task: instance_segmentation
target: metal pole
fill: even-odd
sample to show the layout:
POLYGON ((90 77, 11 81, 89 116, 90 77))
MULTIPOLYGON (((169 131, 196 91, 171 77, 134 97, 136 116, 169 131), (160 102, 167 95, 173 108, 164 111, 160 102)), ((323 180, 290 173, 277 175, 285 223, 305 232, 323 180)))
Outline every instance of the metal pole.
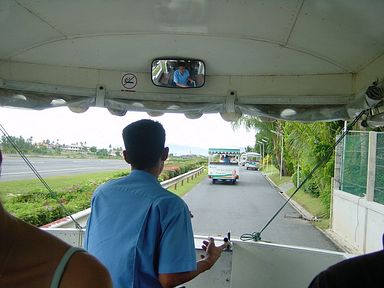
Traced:
MULTIPOLYGON (((342 157, 340 171, 340 188, 343 192, 344 181, 343 180, 344 173, 343 173, 345 165, 344 166, 345 161, 346 147, 346 142, 348 135, 346 135, 343 140, 343 146, 342 157)), ((346 132, 348 127, 348 122, 346 121, 344 121, 344 127, 343 132, 346 132)))
POLYGON ((297 183, 296 187, 298 187, 300 183, 300 174, 299 176, 300 172, 300 166, 298 162, 297 164, 297 183))
POLYGON ((264 147, 264 143, 262 143, 263 148, 263 152, 262 157, 263 155, 263 160, 262 160, 264 163, 264 151, 265 153, 264 147))
POLYGON ((283 134, 280 134, 281 138, 281 154, 280 169, 280 181, 282 177, 283 157, 283 148, 284 150, 283 141, 283 134))

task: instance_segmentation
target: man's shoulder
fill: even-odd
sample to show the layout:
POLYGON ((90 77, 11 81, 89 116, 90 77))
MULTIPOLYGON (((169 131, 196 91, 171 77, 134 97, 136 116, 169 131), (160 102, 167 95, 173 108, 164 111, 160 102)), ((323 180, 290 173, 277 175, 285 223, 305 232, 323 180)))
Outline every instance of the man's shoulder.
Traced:
POLYGON ((180 76, 180 74, 179 70, 176 70, 174 73, 174 78, 179 78, 180 76))
POLYGON ((119 185, 125 182, 127 182, 128 176, 130 175, 114 179, 109 180, 104 183, 101 184, 96 188, 95 193, 100 193, 100 191, 107 189, 116 185, 119 185))
POLYGON ((157 206, 167 208, 172 208, 173 210, 184 209, 186 206, 186 204, 182 198, 181 198, 177 195, 163 188, 162 189, 162 193, 158 196, 154 202, 154 205, 157 206))

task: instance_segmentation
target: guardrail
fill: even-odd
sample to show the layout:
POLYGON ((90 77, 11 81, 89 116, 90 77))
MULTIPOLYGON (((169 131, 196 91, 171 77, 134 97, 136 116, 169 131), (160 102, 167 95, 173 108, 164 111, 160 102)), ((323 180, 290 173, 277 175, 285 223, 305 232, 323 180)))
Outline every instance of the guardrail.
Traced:
POLYGON ((177 189, 177 184, 181 182, 181 186, 183 186, 185 180, 188 184, 189 180, 189 179, 193 179, 195 178, 203 172, 204 168, 202 165, 202 167, 195 169, 181 175, 175 177, 171 179, 161 182, 162 187, 166 189, 170 188, 170 187, 174 186, 175 189, 177 189))
MULTIPOLYGON (((184 182, 188 182, 204 172, 204 167, 202 167, 195 169, 183 174, 162 182, 160 183, 163 188, 167 189, 173 186, 176 190, 179 183, 182 187, 184 184, 184 182)), ((40 228, 74 228, 75 226, 72 220, 69 216, 64 217, 53 222, 46 224, 40 228)), ((89 208, 71 215, 73 219, 75 219, 81 226, 85 226, 89 215, 91 212, 91 208, 89 208)))

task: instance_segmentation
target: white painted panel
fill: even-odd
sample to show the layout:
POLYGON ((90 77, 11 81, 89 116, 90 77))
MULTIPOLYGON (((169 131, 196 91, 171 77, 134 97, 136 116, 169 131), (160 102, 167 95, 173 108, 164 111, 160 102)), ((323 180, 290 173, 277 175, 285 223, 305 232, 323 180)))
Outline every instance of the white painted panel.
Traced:
POLYGON ((361 205, 363 199, 354 195, 340 191, 336 190, 334 191, 333 206, 333 219, 332 230, 341 237, 350 245, 359 251, 363 251, 364 235, 364 230, 365 216, 364 209, 361 205))
POLYGON ((368 207, 366 237, 366 252, 371 252, 379 250, 384 249, 382 239, 384 232, 384 205, 376 203, 369 203, 368 207))
POLYGON ((6 0, 0 0, 0 59, 5 59, 19 51, 26 49, 40 43, 57 39, 64 37, 40 19, 36 17, 19 5, 18 5, 16 1, 6 0))
MULTIPOLYGON (((211 101, 210 97, 215 95, 226 97, 229 89, 236 90, 241 104, 276 103, 272 98, 291 96, 297 100, 290 99, 288 103, 303 103, 318 104, 315 100, 305 98, 312 96, 331 96, 327 98, 333 104, 337 103, 344 104, 348 101, 335 102, 339 98, 352 97, 353 77, 349 74, 292 76, 208 76, 204 88, 198 89, 183 90, 183 94, 180 94, 180 90, 168 88, 161 88, 154 86, 151 82, 149 73, 137 73, 138 83, 135 91, 153 92, 158 99, 161 94, 176 94, 178 100, 184 96, 190 101, 205 102, 211 101), (195 98, 199 94, 203 98, 195 98), (256 96, 261 96, 258 100, 256 96), (194 97, 187 96, 194 95, 194 97)), ((88 69, 84 68, 44 65, 0 61, 0 79, 42 83, 53 85, 63 85, 75 88, 95 89, 98 84, 106 85, 107 91, 107 98, 111 89, 122 95, 118 98, 124 98, 133 94, 121 93, 121 79, 123 71, 88 69)), ((321 97, 323 104, 327 103, 325 98, 321 97)), ((162 95, 162 99, 169 101, 162 95)), ((217 97, 214 102, 218 102, 217 97)), ((73 95, 82 95, 78 93, 73 95)))
POLYGON ((77 247, 83 247, 83 242, 85 231, 86 230, 81 230, 70 228, 40 228, 43 230, 53 235, 62 240, 70 245, 77 247))
POLYGON ((307 50, 314 51, 331 59, 345 67, 350 71, 357 72, 383 53, 384 37, 383 13, 384 9, 384 1, 323 0, 321 1, 305 1, 303 7, 292 34, 289 44, 295 47, 300 47, 307 50))
POLYGON ((133 35, 111 35, 89 36, 52 42, 21 53, 12 59, 16 61, 38 63, 54 65, 97 68, 137 72, 150 72, 150 62, 155 58, 170 54, 176 57, 189 57, 205 60, 208 75, 293 75, 339 73, 345 72, 338 67, 321 59, 304 52, 280 46, 274 43, 265 42, 248 39, 240 39, 230 36, 220 37, 212 37, 188 35, 151 34, 133 35))
MULTIPOLYGON (((273 288, 282 287, 289 288, 306 287, 314 276, 324 269, 335 263, 345 259, 348 255, 338 252, 305 248, 283 245, 258 242, 243 242, 239 240, 233 240, 233 251, 224 251, 221 257, 215 266, 192 281, 182 285, 188 288, 208 287, 215 288, 221 288, 230 287, 235 288, 254 287, 273 288)), ((82 236, 84 232, 74 229, 57 229, 43 229, 46 231, 74 246, 82 246, 82 236)), ((195 244, 201 243, 202 237, 196 235, 195 244)), ((200 249, 196 249, 196 254, 198 258, 204 252, 200 249)), ((221 244, 219 240, 216 244, 221 244)))
POLYGON ((276 288, 284 287, 289 288, 307 287, 310 282, 317 274, 331 265, 336 263, 344 259, 344 255, 340 253, 314 249, 304 249, 297 247, 270 244, 266 243, 258 243, 234 242, 232 265, 232 287, 236 288, 251 287, 276 288))
POLYGON ((333 212, 332 230, 344 241, 361 253, 367 253, 379 250, 383 248, 382 243, 382 238, 384 231, 384 205, 379 204, 374 202, 370 202, 363 198, 344 192, 335 189, 333 196, 333 212))
POLYGON ((47 21, 68 35, 74 35, 143 32, 193 32, 213 35, 234 34, 279 42, 284 42, 288 35, 295 19, 296 14, 301 4, 301 0, 287 1, 283 0, 265 1, 244 0, 240 1, 203 0, 195 1, 135 1, 117 0, 110 2, 101 0, 83 1, 37 1, 21 0, 22 5, 33 11, 37 12, 47 21), (67 20, 70 14, 70 21, 67 20))

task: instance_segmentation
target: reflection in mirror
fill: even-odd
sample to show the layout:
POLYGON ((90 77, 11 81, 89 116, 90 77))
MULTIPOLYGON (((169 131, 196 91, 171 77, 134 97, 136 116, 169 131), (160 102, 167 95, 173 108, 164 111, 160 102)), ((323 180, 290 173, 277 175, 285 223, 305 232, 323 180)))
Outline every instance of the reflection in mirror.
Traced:
POLYGON ((205 65, 203 61, 194 59, 155 59, 152 63, 152 81, 156 86, 174 88, 195 88, 202 87, 205 82, 205 65))

